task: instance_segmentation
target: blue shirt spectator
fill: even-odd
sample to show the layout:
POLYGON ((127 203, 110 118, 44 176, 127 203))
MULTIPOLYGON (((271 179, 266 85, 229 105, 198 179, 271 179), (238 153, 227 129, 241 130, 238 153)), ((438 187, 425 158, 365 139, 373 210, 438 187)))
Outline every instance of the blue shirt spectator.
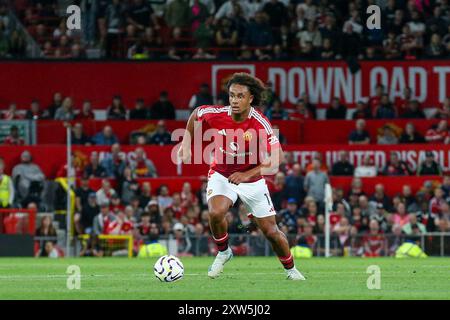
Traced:
POLYGON ((112 145, 119 142, 117 137, 116 136, 113 132, 112 128, 109 126, 105 126, 103 130, 95 135, 92 139, 93 143, 97 145, 112 145))

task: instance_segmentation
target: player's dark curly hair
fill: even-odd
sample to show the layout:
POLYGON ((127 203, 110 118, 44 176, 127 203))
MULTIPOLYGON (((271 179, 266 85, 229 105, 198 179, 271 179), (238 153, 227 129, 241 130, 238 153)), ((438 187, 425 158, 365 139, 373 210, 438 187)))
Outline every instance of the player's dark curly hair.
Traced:
POLYGON ((227 84, 228 90, 232 84, 237 84, 245 86, 249 89, 250 93, 253 97, 252 105, 260 106, 264 103, 266 92, 266 88, 263 82, 259 79, 247 73, 242 72, 240 73, 234 73, 232 77, 227 84))

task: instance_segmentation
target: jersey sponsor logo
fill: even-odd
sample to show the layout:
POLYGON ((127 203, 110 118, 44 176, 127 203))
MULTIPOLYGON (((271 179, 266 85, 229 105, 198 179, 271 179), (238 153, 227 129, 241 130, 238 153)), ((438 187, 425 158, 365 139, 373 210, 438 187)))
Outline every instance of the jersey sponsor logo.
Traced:
POLYGON ((207 194, 208 196, 212 194, 213 190, 211 189, 210 188, 207 192, 207 194))
POLYGON ((231 150, 235 152, 239 150, 239 144, 235 142, 230 142, 230 144, 229 145, 231 150))

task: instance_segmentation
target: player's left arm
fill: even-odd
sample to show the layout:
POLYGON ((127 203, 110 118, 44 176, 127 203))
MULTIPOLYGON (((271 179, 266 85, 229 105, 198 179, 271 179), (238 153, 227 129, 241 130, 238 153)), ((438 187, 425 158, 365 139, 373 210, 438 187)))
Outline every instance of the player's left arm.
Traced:
POLYGON ((234 184, 244 183, 250 180, 255 177, 263 175, 272 175, 277 173, 279 169, 280 164, 284 161, 284 153, 280 145, 279 147, 273 149, 269 152, 269 156, 259 165, 247 171, 243 172, 236 172, 232 174, 228 177, 228 181, 234 184))

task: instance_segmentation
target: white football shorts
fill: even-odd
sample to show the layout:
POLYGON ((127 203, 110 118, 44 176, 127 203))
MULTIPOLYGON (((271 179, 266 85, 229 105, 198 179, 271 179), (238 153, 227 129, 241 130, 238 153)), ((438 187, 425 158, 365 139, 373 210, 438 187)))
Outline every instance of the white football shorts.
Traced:
POLYGON ((248 212, 257 218, 261 218, 271 216, 276 214, 265 179, 261 179, 255 182, 245 183, 241 183, 237 185, 230 183, 226 177, 217 172, 215 172, 209 176, 207 187, 207 201, 214 196, 219 195, 227 196, 234 204, 239 197, 247 208, 248 212))

